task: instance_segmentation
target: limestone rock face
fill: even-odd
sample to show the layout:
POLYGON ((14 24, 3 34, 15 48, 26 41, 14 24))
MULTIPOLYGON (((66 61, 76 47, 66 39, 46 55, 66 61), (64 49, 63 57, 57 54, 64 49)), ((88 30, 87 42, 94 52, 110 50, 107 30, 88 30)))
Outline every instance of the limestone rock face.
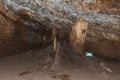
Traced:
POLYGON ((26 25, 23 24, 22 21, 23 23, 22 19, 20 19, 20 16, 15 15, 14 12, 10 11, 12 10, 7 11, 4 4, 2 3, 0 3, 0 57, 10 54, 15 54, 13 53, 21 52, 25 50, 29 49, 33 47, 34 49, 34 45, 43 43, 43 37, 41 34, 40 36, 38 32, 37 34, 37 31, 31 28, 29 28, 30 26, 33 27, 30 25, 34 25, 36 27, 38 26, 37 23, 33 22, 30 23, 32 24, 30 24, 26 22, 24 22, 26 25))
POLYGON ((110 25, 106 26, 102 26, 99 24, 100 25, 96 24, 91 24, 91 27, 88 27, 91 29, 88 29, 88 32, 85 45, 86 50, 90 52, 94 53, 94 55, 100 56, 106 58, 116 59, 120 59, 120 44, 119 46, 120 42, 120 29, 119 25, 114 26, 110 25))
POLYGON ((116 60, 119 60, 120 58, 120 44, 119 46, 120 42, 120 41, 113 40, 103 39, 89 38, 87 38, 85 47, 87 51, 94 53, 94 55, 99 56, 105 58, 116 60))
POLYGON ((5 56, 3 55, 10 54, 15 52, 19 52, 23 50, 31 45, 34 45, 32 44, 36 43, 34 39, 35 36, 37 36, 32 33, 33 31, 26 27, 24 25, 17 22, 15 22, 11 20, 7 17, 7 19, 5 16, 1 15, 0 20, 0 56, 5 56))
POLYGON ((39 44, 45 40, 45 42, 50 40, 51 31, 48 30, 54 27, 58 28, 63 27, 67 27, 72 28, 73 26, 78 20, 83 19, 87 21, 89 25, 88 24, 88 29, 86 37, 85 47, 86 51, 91 52, 92 52, 96 55, 101 56, 106 58, 119 59, 120 59, 120 11, 119 6, 120 0, 108 0, 110 1, 104 0, 0 0, 0 37, 0 41, 2 45, 0 48, 1 54, 6 54, 7 52, 18 51, 18 52, 22 50, 22 48, 33 45, 39 44))

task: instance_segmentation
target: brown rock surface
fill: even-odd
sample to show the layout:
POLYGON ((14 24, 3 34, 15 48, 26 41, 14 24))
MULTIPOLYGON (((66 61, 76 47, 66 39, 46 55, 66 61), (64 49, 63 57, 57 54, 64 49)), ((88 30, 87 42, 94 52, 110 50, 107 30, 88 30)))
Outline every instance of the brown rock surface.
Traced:
POLYGON ((1 47, 1 53, 7 53, 7 52, 16 50, 17 51, 21 50, 24 47, 22 46, 26 47, 31 45, 40 43, 39 40, 41 41, 45 40, 43 39, 44 33, 46 37, 49 41, 49 38, 48 33, 52 33, 46 29, 49 29, 47 28, 66 26, 71 28, 77 20, 82 19, 86 19, 89 24, 87 35, 87 37, 85 47, 88 52, 92 52, 96 55, 98 55, 104 57, 111 58, 120 59, 120 45, 119 47, 120 41, 120 21, 119 0, 111 0, 107 1, 101 0, 89 0, 90 2, 87 2, 88 0, 82 0, 84 2, 80 2, 81 0, 75 0, 77 1, 65 0, 66 1, 60 0, 55 0, 57 1, 51 0, 47 1, 35 0, 27 0, 23 1, 13 0, 0 0, 0 1, 5 3, 7 5, 0 5, 1 25, 0 33, 1 38, 0 38, 2 46, 1 47), (10 45, 12 46, 7 46, 10 45))
POLYGON ((0 18, 0 56, 3 56, 7 54, 13 53, 17 51, 18 52, 22 50, 29 45, 30 45, 30 44, 32 41, 32 39, 29 39, 33 37, 29 34, 31 34, 31 30, 30 30, 23 25, 19 23, 16 23, 11 20, 10 19, 5 17, 6 16, 1 15, 2 18, 0 18))
MULTIPOLYGON (((28 27, 31 25, 25 26, 22 22, 22 18, 21 20, 20 16, 15 15, 15 13, 11 11, 12 10, 7 11, 4 4, 2 3, 0 3, 0 57, 10 54, 14 54, 14 53, 23 51, 27 49, 30 49, 33 44, 33 48, 35 44, 41 44, 41 42, 43 43, 43 41, 40 40, 44 40, 43 39, 40 34, 39 36, 38 33, 32 29, 28 27)), ((36 24, 34 23, 32 24, 36 26, 36 24)), ((23 18, 22 15, 21 17, 23 18)))
POLYGON ((74 51, 75 52, 82 55, 85 53, 84 45, 85 43, 86 36, 88 25, 88 23, 87 22, 83 20, 80 20, 76 22, 72 28, 72 32, 71 30, 70 35, 69 39, 71 39, 69 41, 70 45, 74 51))

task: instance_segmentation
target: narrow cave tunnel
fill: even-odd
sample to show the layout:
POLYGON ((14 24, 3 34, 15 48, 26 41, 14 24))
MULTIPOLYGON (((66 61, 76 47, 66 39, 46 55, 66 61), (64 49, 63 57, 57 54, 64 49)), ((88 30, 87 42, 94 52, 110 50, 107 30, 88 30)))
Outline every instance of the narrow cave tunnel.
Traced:
POLYGON ((120 22, 120 0, 62 0, 26 0, 22 1, 14 0, 0 0, 0 80, 120 80, 120 22))

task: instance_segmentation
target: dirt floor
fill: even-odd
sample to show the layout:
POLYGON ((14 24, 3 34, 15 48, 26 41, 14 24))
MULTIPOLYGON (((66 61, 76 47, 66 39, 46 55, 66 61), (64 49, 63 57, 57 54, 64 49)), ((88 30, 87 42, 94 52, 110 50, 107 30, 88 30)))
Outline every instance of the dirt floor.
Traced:
POLYGON ((63 60, 56 68, 54 71, 50 66, 52 65, 52 61, 46 64, 45 62, 46 60, 46 56, 44 55, 33 55, 29 54, 31 53, 29 50, 29 52, 18 54, 6 57, 0 59, 0 80, 120 80, 120 62, 107 61, 99 58, 93 57, 82 57, 77 61, 74 62, 76 63, 65 61, 63 60))

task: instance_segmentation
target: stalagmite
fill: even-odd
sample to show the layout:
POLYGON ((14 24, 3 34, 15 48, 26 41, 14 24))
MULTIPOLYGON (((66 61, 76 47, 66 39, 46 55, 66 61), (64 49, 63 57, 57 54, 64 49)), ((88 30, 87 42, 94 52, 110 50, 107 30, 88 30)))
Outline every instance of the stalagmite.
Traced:
POLYGON ((57 41, 57 37, 56 39, 57 35, 57 32, 54 27, 52 30, 52 32, 53 44, 54 52, 56 52, 57 41))

